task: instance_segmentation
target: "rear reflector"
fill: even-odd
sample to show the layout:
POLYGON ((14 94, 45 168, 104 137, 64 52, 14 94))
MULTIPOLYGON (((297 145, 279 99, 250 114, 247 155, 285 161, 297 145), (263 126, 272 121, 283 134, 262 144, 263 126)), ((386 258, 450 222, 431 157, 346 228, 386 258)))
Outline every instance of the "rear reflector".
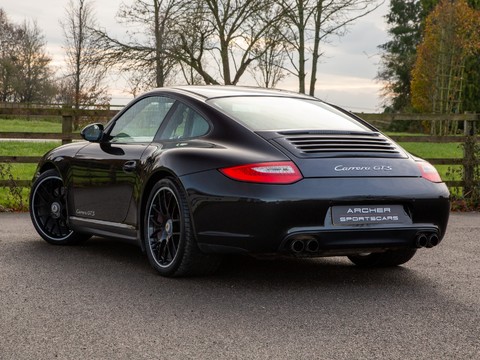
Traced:
POLYGON ((421 176, 425 179, 430 181, 432 182, 439 183, 443 182, 439 174, 434 166, 429 163, 425 161, 417 161, 417 165, 420 170, 421 174, 421 176))
POLYGON ((223 174, 232 179, 239 181, 257 183, 280 184, 290 184, 298 181, 302 179, 302 176, 299 170, 293 162, 288 161, 284 162, 271 162, 250 164, 226 168, 219 169, 223 174))

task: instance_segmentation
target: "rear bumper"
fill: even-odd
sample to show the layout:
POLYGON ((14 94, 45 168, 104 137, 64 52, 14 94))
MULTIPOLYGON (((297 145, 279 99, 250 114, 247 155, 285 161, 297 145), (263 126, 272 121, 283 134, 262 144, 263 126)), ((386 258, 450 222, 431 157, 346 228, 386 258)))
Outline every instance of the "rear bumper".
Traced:
POLYGON ((181 179, 187 193, 198 244, 203 252, 292 253, 292 242, 299 239, 305 242, 305 247, 309 239, 314 239, 319 245, 313 251, 301 253, 305 255, 325 256, 337 254, 357 253, 361 250, 381 251, 398 248, 416 248, 419 234, 434 235, 438 238, 438 243, 443 238, 449 217, 449 192, 444 184, 438 184, 419 178, 318 178, 306 179, 291 185, 271 185, 251 184, 232 181, 216 171, 211 171, 186 176, 181 179), (411 224, 376 224, 365 226, 335 226, 332 221, 331 207, 338 205, 369 205, 402 205, 411 218, 411 224))
POLYGON ((290 229, 289 233, 283 240, 278 249, 278 253, 293 254, 299 256, 329 256, 354 254, 362 252, 378 252, 395 249, 408 248, 434 247, 441 242, 440 230, 438 226, 431 224, 385 225, 378 225, 339 227, 332 224, 330 213, 328 211, 324 226, 307 228, 296 228, 290 229))

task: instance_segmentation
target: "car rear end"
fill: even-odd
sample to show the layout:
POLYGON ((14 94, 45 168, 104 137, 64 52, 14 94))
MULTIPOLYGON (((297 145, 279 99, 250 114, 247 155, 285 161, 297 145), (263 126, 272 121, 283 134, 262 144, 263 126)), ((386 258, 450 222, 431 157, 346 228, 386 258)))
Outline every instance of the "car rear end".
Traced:
POLYGON ((294 254, 298 256, 328 256, 386 252, 399 249, 429 248, 438 245, 444 236, 449 216, 449 191, 433 167, 425 161, 413 157, 388 138, 366 123, 335 108, 310 98, 266 97, 248 97, 212 99, 211 104, 251 130, 254 134, 277 150, 281 156, 274 162, 249 162, 247 157, 243 163, 189 175, 182 179, 189 189, 198 241, 202 250, 218 252, 253 252, 294 254))

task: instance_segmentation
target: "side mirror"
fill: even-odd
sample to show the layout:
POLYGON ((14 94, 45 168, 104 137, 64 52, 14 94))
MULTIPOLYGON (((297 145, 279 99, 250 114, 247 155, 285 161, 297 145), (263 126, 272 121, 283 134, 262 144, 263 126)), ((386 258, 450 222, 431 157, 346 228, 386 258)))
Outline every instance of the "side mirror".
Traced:
POLYGON ((82 130, 80 134, 81 134, 82 138, 90 142, 98 142, 103 138, 104 132, 103 134, 104 126, 101 124, 96 123, 98 124, 92 124, 87 126, 83 129, 82 130))

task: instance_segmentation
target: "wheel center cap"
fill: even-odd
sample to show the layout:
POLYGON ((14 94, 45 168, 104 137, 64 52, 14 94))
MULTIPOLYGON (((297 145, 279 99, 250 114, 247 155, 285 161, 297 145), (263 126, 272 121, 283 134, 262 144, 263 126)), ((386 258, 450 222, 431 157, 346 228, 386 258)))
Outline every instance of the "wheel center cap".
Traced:
POLYGON ((54 218, 56 218, 60 217, 61 207, 61 205, 57 202, 53 202, 51 205, 51 213, 54 218))
POLYGON ((168 220, 165 225, 165 230, 168 236, 171 236, 173 231, 173 225, 172 220, 168 220))

